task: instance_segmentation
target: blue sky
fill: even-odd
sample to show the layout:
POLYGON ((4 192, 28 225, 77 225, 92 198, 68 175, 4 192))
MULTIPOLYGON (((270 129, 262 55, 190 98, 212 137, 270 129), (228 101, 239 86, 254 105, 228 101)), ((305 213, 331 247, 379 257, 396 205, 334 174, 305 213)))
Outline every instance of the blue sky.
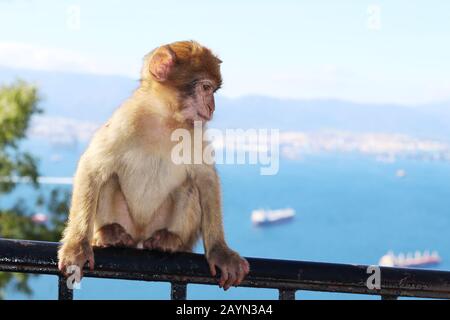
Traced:
POLYGON ((229 96, 256 94, 288 98, 335 98, 355 101, 415 104, 450 100, 450 1, 415 1, 411 0, 369 1, 362 0, 322 1, 236 1, 195 0, 191 1, 90 1, 0 0, 0 65, 21 68, 115 74, 137 78, 142 57, 156 46, 177 40, 194 39, 212 48, 223 60, 224 85, 223 94, 229 96))

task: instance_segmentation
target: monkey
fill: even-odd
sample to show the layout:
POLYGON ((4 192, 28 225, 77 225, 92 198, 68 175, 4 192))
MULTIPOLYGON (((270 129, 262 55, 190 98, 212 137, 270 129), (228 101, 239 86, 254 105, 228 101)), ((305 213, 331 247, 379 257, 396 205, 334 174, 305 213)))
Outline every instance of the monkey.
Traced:
POLYGON ((123 247, 172 252, 190 252, 201 236, 210 273, 215 277, 219 268, 221 272, 218 286, 227 291, 231 286, 238 286, 249 272, 249 265, 246 259, 228 247, 224 234, 219 176, 213 164, 175 164, 170 157, 174 143, 170 137, 175 129, 185 129, 192 133, 196 122, 200 122, 203 127, 212 119, 215 108, 214 94, 221 87, 222 79, 220 68, 221 60, 208 48, 195 41, 180 41, 158 47, 145 56, 138 88, 119 107, 105 124, 97 130, 78 163, 75 175, 69 215, 58 252, 58 269, 67 276, 67 267, 71 265, 79 266, 81 272, 86 263, 92 271, 94 267, 93 247, 123 247))

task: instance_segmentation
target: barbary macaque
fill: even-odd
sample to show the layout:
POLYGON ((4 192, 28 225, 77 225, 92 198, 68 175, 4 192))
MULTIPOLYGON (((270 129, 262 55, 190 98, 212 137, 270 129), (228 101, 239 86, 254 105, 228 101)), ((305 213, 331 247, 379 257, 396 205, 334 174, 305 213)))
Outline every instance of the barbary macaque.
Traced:
POLYGON ((230 287, 239 285, 249 271, 249 263, 226 245, 224 237, 222 217, 220 183, 214 165, 204 163, 198 164, 175 164, 171 157, 171 151, 175 143, 171 139, 171 132, 180 128, 193 131, 195 122, 200 121, 203 127, 212 117, 215 109, 214 93, 221 87, 220 60, 207 48, 194 41, 181 41, 159 47, 145 56, 141 76, 140 85, 128 100, 119 107, 107 123, 98 130, 79 162, 74 180, 74 186, 69 218, 58 254, 60 271, 67 275, 67 267, 74 265, 81 269, 88 262, 90 269, 94 268, 93 246, 104 247, 114 246, 139 248, 169 252, 191 251, 197 240, 202 236, 206 256, 212 275, 216 275, 216 266, 222 271, 218 285, 226 290, 230 287))

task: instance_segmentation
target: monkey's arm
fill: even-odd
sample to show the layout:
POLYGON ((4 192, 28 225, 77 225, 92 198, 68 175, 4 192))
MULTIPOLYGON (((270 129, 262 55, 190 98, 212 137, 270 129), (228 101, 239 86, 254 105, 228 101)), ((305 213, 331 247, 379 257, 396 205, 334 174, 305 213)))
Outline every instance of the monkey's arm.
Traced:
POLYGON ((199 191, 200 197, 200 203, 202 214, 201 223, 202 235, 206 256, 212 275, 216 276, 216 265, 221 271, 221 277, 218 284, 226 290, 233 285, 238 286, 249 271, 249 265, 247 261, 239 256, 239 254, 229 248, 225 241, 221 205, 221 196, 219 178, 214 166, 202 165, 196 169, 195 175, 196 185, 199 191))
POLYGON ((202 214, 201 225, 204 245, 206 254, 208 254, 213 247, 217 245, 225 245, 224 232, 223 228, 221 202, 221 195, 219 178, 215 169, 213 166, 202 165, 201 167, 197 168, 195 175, 196 185, 199 191, 200 203, 202 214))
POLYGON ((106 177, 107 173, 104 167, 100 167, 101 163, 94 157, 90 154, 89 150, 81 157, 74 180, 74 186, 71 207, 67 226, 64 232, 62 241, 63 243, 58 253, 59 262, 58 267, 64 274, 68 266, 74 265, 80 268, 80 272, 87 260, 91 269, 94 267, 94 259, 91 244, 93 235, 94 219, 96 212, 100 188, 106 177))

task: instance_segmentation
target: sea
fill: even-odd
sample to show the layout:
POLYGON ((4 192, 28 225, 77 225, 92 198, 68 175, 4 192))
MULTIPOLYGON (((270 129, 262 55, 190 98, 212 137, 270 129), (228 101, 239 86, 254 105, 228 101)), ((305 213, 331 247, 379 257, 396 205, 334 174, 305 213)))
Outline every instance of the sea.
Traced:
MULTIPOLYGON (((230 246, 244 256, 253 257, 356 264, 377 264, 381 256, 391 250, 396 253, 435 250, 439 252, 443 262, 434 269, 450 270, 450 162, 401 159, 388 163, 380 162, 369 156, 358 154, 319 153, 306 155, 296 160, 281 159, 279 173, 272 176, 262 176, 258 165, 219 165, 223 192, 224 226, 227 240, 230 246), (262 227, 254 226, 251 221, 251 212, 256 209, 274 209, 290 207, 296 211, 295 219, 285 223, 262 227), (398 170, 403 170, 404 175, 398 176, 398 170)), ((170 284, 165 283, 85 278, 74 294, 75 299, 170 299, 170 284)), ((40 166, 43 175, 64 177, 73 175, 79 153, 72 150, 59 150, 55 156, 55 150, 43 143, 34 142, 27 147, 41 158, 40 166)), ((278 291, 269 289, 232 288, 226 292, 216 286, 202 285, 188 285, 188 299, 278 299, 278 291)), ((57 299, 57 278, 53 276, 33 276, 30 281, 33 292, 30 296, 14 291, 12 287, 7 290, 6 299, 57 299)), ((296 299, 380 299, 375 296, 317 292, 297 291, 296 299)), ((33 189, 26 185, 21 185, 7 198, 2 194, 2 203, 6 204, 18 197, 29 199, 33 197, 33 189)), ((195 252, 203 252, 202 246, 198 245, 195 252)))

